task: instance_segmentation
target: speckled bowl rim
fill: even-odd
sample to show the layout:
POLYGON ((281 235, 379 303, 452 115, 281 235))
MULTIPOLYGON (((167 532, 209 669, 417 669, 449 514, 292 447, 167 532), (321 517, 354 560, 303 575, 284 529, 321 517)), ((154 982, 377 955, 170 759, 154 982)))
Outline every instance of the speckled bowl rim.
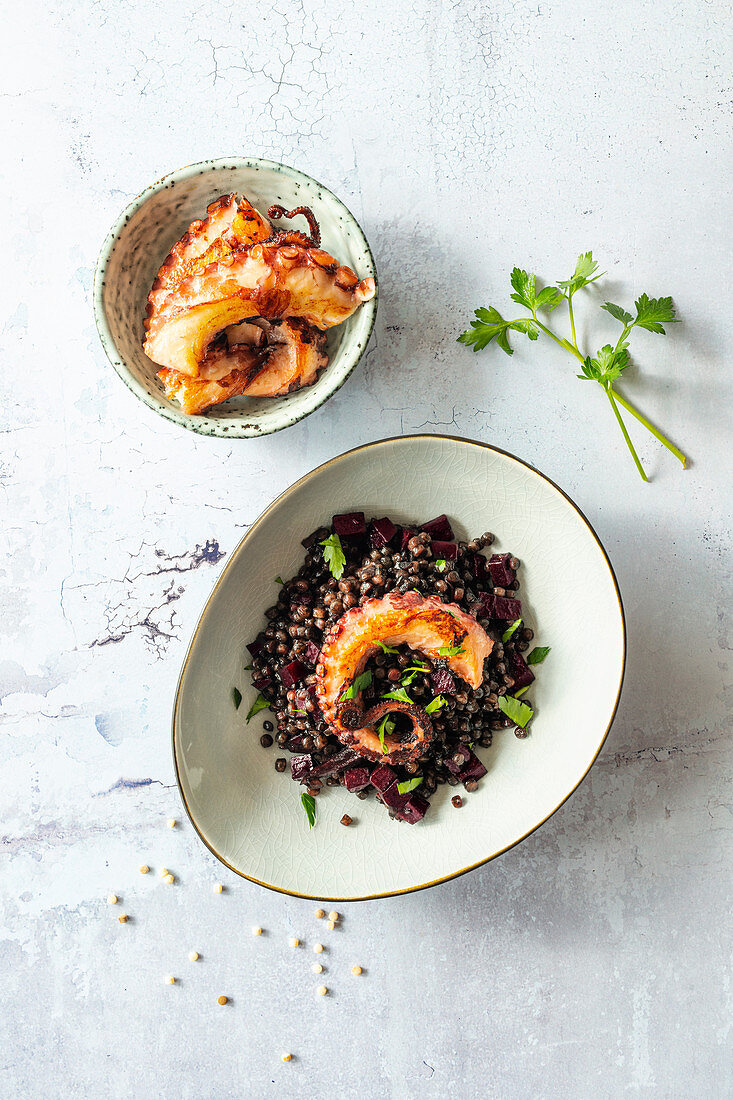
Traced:
POLYGON ((304 475, 281 493, 253 522, 230 556, 204 605, 189 643, 177 684, 172 716, 172 750, 176 779, 183 806, 191 824, 202 842, 223 865, 242 878, 278 893, 303 899, 338 903, 377 900, 416 892, 453 880, 482 866, 520 844, 549 820, 579 788, 597 759, 605 743, 618 711, 625 675, 627 651, 627 636, 625 612, 616 575, 608 555, 599 537, 583 511, 557 483, 530 464, 503 449, 481 441, 441 434, 419 433, 412 435, 389 437, 350 449, 320 465, 304 475), (608 723, 590 763, 575 785, 550 813, 516 840, 468 866, 434 880, 392 891, 361 895, 327 896, 302 893, 263 881, 245 873, 229 863, 203 835, 187 802, 183 787, 176 748, 176 726, 181 690, 195 641, 211 602, 230 568, 256 529, 274 509, 286 501, 293 493, 321 471, 358 452, 366 452, 383 445, 423 439, 457 443, 491 451, 510 460, 548 484, 568 502, 586 527, 596 544, 608 569, 618 603, 621 623, 622 657, 617 693, 608 723))
POLYGON ((141 191, 123 210, 107 234, 101 247, 96 266, 93 287, 93 308, 96 328, 105 353, 115 372, 128 389, 150 409, 172 423, 200 435, 227 438, 260 438, 292 426, 318 410, 345 384, 365 353, 375 324, 379 295, 379 282, 374 256, 360 223, 339 197, 317 179, 284 163, 262 158, 225 157, 215 158, 193 163, 168 173, 141 191), (375 296, 360 307, 370 312, 370 323, 361 347, 342 377, 334 382, 315 406, 290 416, 283 409, 283 422, 277 426, 265 428, 253 427, 251 423, 256 417, 243 417, 244 422, 234 419, 220 421, 202 416, 193 416, 159 403, 135 378, 120 354, 109 327, 103 302, 103 292, 107 269, 121 232, 135 213, 154 195, 177 182, 218 169, 236 170, 240 168, 264 169, 284 172, 316 186, 331 197, 353 223, 370 261, 375 282, 375 296))

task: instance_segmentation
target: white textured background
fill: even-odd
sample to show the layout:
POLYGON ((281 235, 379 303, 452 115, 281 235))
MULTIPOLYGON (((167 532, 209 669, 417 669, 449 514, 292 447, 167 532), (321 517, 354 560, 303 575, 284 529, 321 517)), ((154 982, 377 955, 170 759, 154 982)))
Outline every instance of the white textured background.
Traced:
POLYGON ((723 0, 620 2, 371 3, 185 4, 80 0, 77 4, 28 3, 6 12, 0 44, 3 236, 1 350, 0 770, 2 909, 0 916, 0 1092, 7 1097, 507 1097, 728 1096, 733 1088, 729 1048, 730 742, 730 531, 725 495, 729 357, 730 20, 723 0), (577 795, 529 841, 476 873, 430 892, 347 908, 342 930, 327 935, 330 998, 315 998, 310 952, 288 953, 287 933, 315 939, 312 904, 276 896, 222 873, 186 827, 169 833, 164 820, 180 813, 168 746, 171 698, 185 644, 223 558, 271 497, 319 461, 362 441, 419 429, 479 437, 514 451, 557 480, 590 516, 614 561, 628 612, 629 663, 620 713, 601 757, 577 795), (103 359, 88 300, 98 247, 123 205, 153 179, 189 161, 238 152, 282 159, 323 180, 355 211, 370 238, 381 276, 381 310, 369 355, 336 398, 296 428, 258 442, 199 439, 155 418, 126 391, 103 359), (643 367, 624 386, 693 458, 687 473, 650 438, 635 434, 654 482, 640 483, 600 391, 577 383, 572 360, 542 342, 474 357, 454 341, 476 304, 507 304, 507 273, 516 262, 558 279, 591 247, 609 271, 602 295, 628 303, 637 292, 673 294, 684 322, 667 339, 641 333, 632 347, 643 367), (141 861, 177 871, 174 889, 137 875, 141 861), (123 928, 102 899, 114 888, 136 920, 123 928), (194 969, 184 957, 191 946, 204 955, 194 969), (248 932, 255 921, 270 931, 260 940, 248 932))

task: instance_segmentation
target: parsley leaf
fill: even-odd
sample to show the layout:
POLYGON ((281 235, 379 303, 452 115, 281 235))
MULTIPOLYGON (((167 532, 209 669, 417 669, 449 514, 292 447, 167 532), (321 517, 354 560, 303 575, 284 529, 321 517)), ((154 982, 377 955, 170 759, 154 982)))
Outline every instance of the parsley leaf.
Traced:
POLYGON ((521 728, 525 728, 533 716, 533 712, 532 708, 511 696, 506 695, 499 697, 498 702, 499 709, 514 723, 521 728))
POLYGON ((446 571, 448 562, 444 559, 437 559, 435 565, 436 569, 440 572, 446 571))
POLYGON ((528 691, 531 685, 526 685, 514 693, 514 699, 518 699, 528 691))
POLYGON ((301 801, 306 813, 309 825, 309 828, 313 828, 316 820, 316 802, 314 796, 307 793, 302 793, 300 797, 301 801))
POLYGON ((441 646, 439 649, 439 655, 442 657, 448 657, 458 655, 464 652, 463 646, 459 644, 455 646, 441 646))
POLYGON ((244 666, 243 665, 243 670, 248 671, 249 671, 253 669, 253 665, 252 664, 248 664, 244 666))
POLYGON ((523 619, 518 618, 507 628, 502 635, 502 642, 507 642, 512 636, 521 624, 523 619))
POLYGON ((377 733, 379 738, 381 751, 385 755, 389 751, 385 744, 385 736, 389 737, 393 734, 396 727, 395 721, 386 714, 377 728, 377 733))
POLYGON ((407 694, 403 687, 398 687, 387 693, 382 696, 382 699, 393 700, 408 704, 413 706, 413 701, 407 694))
POLYGON ((446 700, 442 694, 440 694, 432 699, 430 703, 424 708, 426 714, 431 714, 440 710, 445 704, 446 700))
POLYGON ((275 583, 279 584, 279 585, 283 586, 285 583, 279 575, 275 578, 275 583))
POLYGON ((235 709, 238 710, 242 700, 242 695, 239 689, 236 686, 232 688, 232 698, 235 709))
POLYGON ((669 323, 678 323, 671 297, 667 297, 656 299, 651 299, 644 292, 635 303, 637 314, 633 322, 634 326, 643 328, 659 334, 666 334, 662 322, 669 323))
POLYGON ((399 652, 397 648, 387 645, 380 640, 376 639, 377 643, 381 648, 385 655, 392 654, 396 654, 399 652))
POLYGON ((458 341, 472 347, 475 352, 485 348, 494 341, 509 355, 514 354, 507 337, 511 331, 522 333, 534 342, 543 333, 578 360, 582 373, 577 378, 597 382, 604 390, 626 444, 642 479, 648 480, 621 414, 621 408, 637 420, 686 467, 686 456, 613 386, 630 363, 627 337, 636 327, 665 335, 665 324, 678 322, 671 297, 651 298, 645 292, 635 301, 636 316, 610 301, 600 306, 624 326, 616 345, 606 344, 592 357, 579 348, 573 309, 573 294, 603 277, 590 251, 578 256, 573 276, 555 286, 547 286, 538 292, 536 275, 516 266, 511 273, 512 300, 527 310, 528 316, 505 319, 494 306, 477 308, 469 328, 457 337, 458 341), (571 338, 560 335, 537 317, 539 310, 552 311, 563 303, 567 304, 571 338))
POLYGON ((334 532, 319 544, 324 547, 324 560, 334 578, 338 580, 342 576, 346 561, 339 535, 334 532))
POLYGON ((259 693, 248 713, 246 717, 246 721, 248 724, 254 716, 261 711, 270 707, 269 701, 265 698, 263 694, 259 693))
POLYGON ((340 697, 339 702, 351 699, 354 699, 359 692, 362 691, 372 683, 372 672, 368 670, 356 677, 356 678, 343 693, 340 697))
POLYGON ((529 665, 534 665, 542 663, 550 652, 551 647, 535 647, 528 655, 525 662, 529 665))
POLYGON ((417 788, 423 781, 423 777, 415 777, 415 778, 402 782, 398 782, 397 789, 400 794, 406 794, 417 788))

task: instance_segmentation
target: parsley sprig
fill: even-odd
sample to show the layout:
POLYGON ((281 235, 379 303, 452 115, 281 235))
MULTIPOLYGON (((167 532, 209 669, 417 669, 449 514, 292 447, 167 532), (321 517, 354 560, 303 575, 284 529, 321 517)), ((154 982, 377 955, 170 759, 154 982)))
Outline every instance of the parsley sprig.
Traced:
POLYGON ((508 336, 510 331, 520 332, 533 341, 543 332, 580 361, 582 372, 578 378, 597 382, 606 393, 627 445, 643 480, 648 480, 619 411, 619 404, 634 417, 679 460, 684 468, 686 464, 686 456, 613 386, 629 365, 628 338, 635 327, 662 335, 666 334, 664 325, 678 322, 671 297, 651 298, 644 292, 635 302, 636 316, 614 303, 606 302, 601 307, 623 326, 621 334, 615 344, 604 345, 594 356, 584 354, 578 345, 572 297, 580 290, 596 282, 604 273, 599 271, 591 252, 579 255, 572 277, 553 286, 547 286, 538 291, 536 275, 515 267, 511 274, 512 298, 532 315, 506 321, 494 307, 476 309, 470 328, 459 336, 458 340, 479 352, 494 340, 507 355, 514 354, 508 336), (537 316, 539 312, 550 313, 563 303, 567 303, 572 339, 561 337, 537 316))
POLYGON ((337 580, 341 578, 346 562, 346 558, 342 546, 341 541, 338 534, 334 533, 319 543, 324 548, 323 552, 324 560, 332 576, 337 580))

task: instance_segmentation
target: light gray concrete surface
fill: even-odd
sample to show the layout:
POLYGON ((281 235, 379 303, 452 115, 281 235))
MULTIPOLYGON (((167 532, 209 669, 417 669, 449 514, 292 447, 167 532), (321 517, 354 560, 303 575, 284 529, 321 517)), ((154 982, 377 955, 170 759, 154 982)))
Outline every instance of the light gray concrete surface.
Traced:
MULTIPOLYGON (((730 20, 723 0, 600 4, 571 0, 343 5, 285 0, 269 4, 80 1, 76 4, 16 6, 3 23, 1 79, 3 235, 1 353, 0 771, 2 907, 0 918, 0 1091, 4 1097, 725 1097, 733 1090, 729 1045, 730 755, 729 359, 730 20), (228 553, 271 497, 320 461, 363 441, 416 430, 481 438, 513 451, 556 479, 590 517, 613 560, 627 607, 629 639, 627 680, 618 717, 599 760, 577 794, 527 842, 475 873, 425 893, 345 908, 341 929, 319 934, 312 903, 280 897, 230 876, 200 845, 187 824, 169 832, 165 819, 182 816, 169 755, 169 713, 180 662, 199 611, 228 553), (124 204, 152 180, 189 161, 238 153, 280 158, 323 180, 357 213, 372 244, 381 276, 381 312, 368 356, 336 398, 296 428, 257 442, 199 439, 154 417, 123 388, 102 356, 89 298, 98 246, 124 204), (515 263, 559 279, 591 248, 609 272, 596 301, 672 293, 683 321, 667 338, 640 333, 625 389, 691 456, 687 472, 645 433, 633 432, 652 483, 639 481, 600 389, 578 383, 572 360, 552 345, 519 341, 511 361, 495 350, 475 357, 454 342, 477 304, 508 305, 508 272, 515 263), (323 938, 330 997, 316 997, 310 945, 323 938), (113 889, 134 920, 122 927, 104 898, 113 889), (163 863, 179 878, 168 888, 156 876, 163 863), (287 948, 289 933, 307 941, 303 950, 287 948)), ((557 563, 571 585, 573 563, 557 563)))

